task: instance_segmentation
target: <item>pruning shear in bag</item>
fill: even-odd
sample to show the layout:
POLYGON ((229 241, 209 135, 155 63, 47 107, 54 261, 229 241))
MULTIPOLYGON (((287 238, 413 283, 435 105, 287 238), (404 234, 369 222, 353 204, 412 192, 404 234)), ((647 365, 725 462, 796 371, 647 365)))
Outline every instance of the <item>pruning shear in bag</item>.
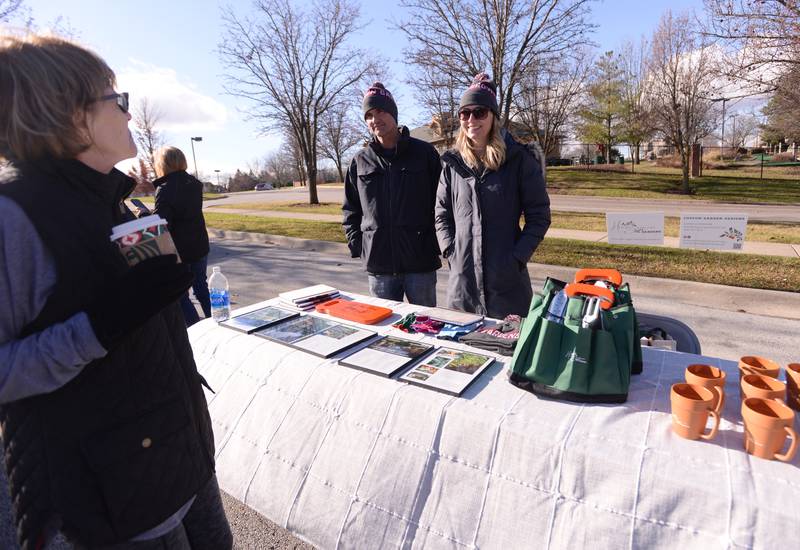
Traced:
POLYGON ((581 324, 581 328, 585 329, 592 328, 596 328, 595 325, 599 322, 601 328, 603 328, 603 324, 601 312, 601 305, 600 298, 596 297, 589 297, 584 303, 582 312, 583 316, 581 324))

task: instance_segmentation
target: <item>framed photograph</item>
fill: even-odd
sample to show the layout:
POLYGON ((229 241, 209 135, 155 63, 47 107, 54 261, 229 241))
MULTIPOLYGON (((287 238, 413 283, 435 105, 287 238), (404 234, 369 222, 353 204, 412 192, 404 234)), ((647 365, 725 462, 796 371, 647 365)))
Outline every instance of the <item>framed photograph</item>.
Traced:
POLYGON ((459 396, 472 383, 493 363, 494 359, 488 356, 472 352, 443 347, 418 362, 399 377, 403 381, 452 395, 459 396))
POLYGON ((235 316, 221 323, 221 326, 249 334, 255 331, 272 325, 287 319, 298 317, 298 313, 289 311, 273 306, 269 306, 247 313, 235 316))
POLYGON ((417 342, 393 336, 384 336, 364 347, 356 351, 347 357, 340 360, 339 364, 355 368, 387 377, 391 377, 399 371, 415 362, 433 350, 435 346, 422 342, 417 342))
POLYGON ((321 357, 327 358, 368 339, 374 336, 374 332, 329 320, 309 315, 305 315, 300 317, 292 318, 254 332, 255 335, 293 347, 321 357))

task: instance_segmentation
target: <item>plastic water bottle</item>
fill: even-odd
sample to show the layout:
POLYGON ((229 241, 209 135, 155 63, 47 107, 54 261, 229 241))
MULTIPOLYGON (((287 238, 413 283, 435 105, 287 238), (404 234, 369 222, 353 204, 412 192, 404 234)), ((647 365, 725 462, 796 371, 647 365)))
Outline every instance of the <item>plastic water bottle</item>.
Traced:
POLYGON ((561 289, 552 299, 545 318, 546 319, 556 323, 563 324, 568 302, 568 298, 565 290, 561 289))
POLYGON ((218 322, 227 320, 230 316, 230 310, 229 287, 227 279, 221 272, 219 266, 214 266, 212 270, 212 274, 208 281, 210 296, 210 301, 212 318, 218 322))

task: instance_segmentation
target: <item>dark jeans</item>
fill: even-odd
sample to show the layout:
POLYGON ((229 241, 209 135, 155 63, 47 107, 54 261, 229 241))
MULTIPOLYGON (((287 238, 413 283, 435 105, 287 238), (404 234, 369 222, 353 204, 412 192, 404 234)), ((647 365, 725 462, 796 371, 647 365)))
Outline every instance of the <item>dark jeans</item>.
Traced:
POLYGON ((436 286, 437 278, 436 271, 422 273, 411 273, 390 275, 368 274, 370 293, 377 297, 397 301, 402 301, 405 294, 409 303, 424 306, 436 306, 436 286))
MULTIPOLYGON (((231 550, 233 543, 233 539, 229 524, 224 511, 216 476, 214 476, 198 493, 194 502, 184 518, 182 523, 173 530, 158 538, 144 541, 129 541, 99 548, 95 550, 231 550)), ((87 548, 75 543, 75 550, 82 550, 87 548)))
MULTIPOLYGON (((207 318, 211 316, 210 307, 210 298, 206 275, 207 269, 207 256, 195 262, 190 263, 189 265, 194 277, 192 288, 195 297, 200 304, 205 317, 207 318)), ((180 301, 187 328, 200 320, 195 307, 190 300, 188 290, 180 301)))

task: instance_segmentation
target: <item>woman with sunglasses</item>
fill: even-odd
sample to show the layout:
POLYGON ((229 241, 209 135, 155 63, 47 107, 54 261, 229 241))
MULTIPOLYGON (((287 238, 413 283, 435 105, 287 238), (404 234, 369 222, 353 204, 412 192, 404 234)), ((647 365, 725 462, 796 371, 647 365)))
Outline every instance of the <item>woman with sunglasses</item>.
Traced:
POLYGON ((133 218, 123 203, 135 182, 113 167, 137 152, 129 130, 128 94, 115 92, 115 75, 101 58, 77 45, 57 38, 0 36, 0 160, 5 164, 0 175, 0 381, 0 423, 19 542, 23 549, 44 547, 59 529, 79 548, 231 548, 232 540, 214 473, 212 429, 200 376, 196 369, 178 301, 192 283, 192 274, 174 255, 148 259, 130 267, 110 238, 112 227, 133 218))
POLYGON ((550 226, 550 208, 541 165, 529 150, 515 141, 499 124, 495 85, 486 74, 478 74, 461 97, 459 111, 460 127, 454 149, 442 155, 443 170, 440 179, 435 210, 437 237, 442 251, 449 264, 448 307, 498 318, 513 314, 526 316, 532 295, 527 263, 550 226), (525 223, 520 230, 521 215, 525 223))

